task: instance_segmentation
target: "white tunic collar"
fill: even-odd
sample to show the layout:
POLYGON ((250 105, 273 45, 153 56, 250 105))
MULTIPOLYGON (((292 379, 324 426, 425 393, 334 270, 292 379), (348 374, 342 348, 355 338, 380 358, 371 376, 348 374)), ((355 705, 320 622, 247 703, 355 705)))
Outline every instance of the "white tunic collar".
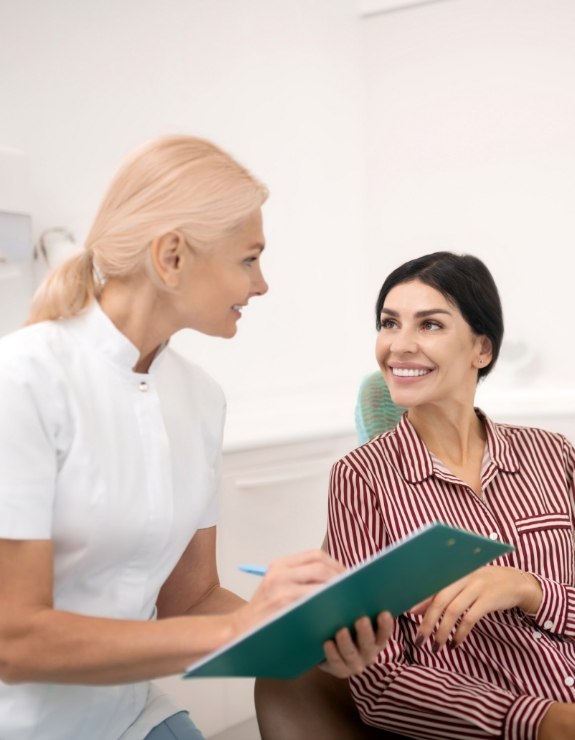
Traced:
MULTIPOLYGON (((82 337, 82 339, 88 343, 97 351, 122 369, 132 371, 141 355, 139 349, 119 330, 108 316, 102 309, 98 301, 94 300, 80 315, 70 320, 73 327, 82 337)), ((153 373, 169 342, 165 342, 159 349, 150 367, 150 373, 153 373)))

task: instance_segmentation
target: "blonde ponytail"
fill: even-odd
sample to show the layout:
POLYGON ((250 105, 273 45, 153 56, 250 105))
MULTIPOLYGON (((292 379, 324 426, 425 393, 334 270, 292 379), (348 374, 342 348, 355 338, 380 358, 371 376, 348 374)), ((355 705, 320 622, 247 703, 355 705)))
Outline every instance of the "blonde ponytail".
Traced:
POLYGON ((91 253, 84 250, 67 259, 48 274, 37 290, 32 300, 27 324, 31 324, 46 320, 52 320, 72 317, 84 309, 94 298, 98 293, 98 287, 94 278, 94 267, 91 253))

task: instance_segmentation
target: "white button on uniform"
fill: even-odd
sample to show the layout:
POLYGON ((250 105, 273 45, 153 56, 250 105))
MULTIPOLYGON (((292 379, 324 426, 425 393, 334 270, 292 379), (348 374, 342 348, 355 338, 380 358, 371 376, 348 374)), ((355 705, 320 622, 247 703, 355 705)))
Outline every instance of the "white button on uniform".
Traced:
POLYGON ((141 381, 138 387, 141 392, 147 392, 148 390, 148 383, 144 381, 141 381))
POLYGON ((533 634, 534 639, 537 640, 541 638, 542 637, 542 633, 538 631, 535 631, 533 634))
POLYGON ((554 622, 550 620, 548 620, 543 624, 543 628, 546 630, 552 630, 554 627, 554 622))
POLYGON ((573 676, 567 676, 564 681, 565 685, 570 687, 574 685, 575 683, 575 678, 571 677, 573 676))
POLYGON ((489 539, 493 540, 497 540, 498 538, 498 534, 495 532, 493 532, 489 534, 489 539))

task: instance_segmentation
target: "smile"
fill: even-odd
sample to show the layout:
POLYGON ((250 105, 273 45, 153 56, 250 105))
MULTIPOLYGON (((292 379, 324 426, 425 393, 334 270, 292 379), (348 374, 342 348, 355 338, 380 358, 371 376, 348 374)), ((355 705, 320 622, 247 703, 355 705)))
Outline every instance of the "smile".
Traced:
POLYGON ((393 376, 404 377, 418 377, 423 376, 428 374, 432 371, 428 369, 424 369, 402 368, 392 367, 391 369, 393 376))

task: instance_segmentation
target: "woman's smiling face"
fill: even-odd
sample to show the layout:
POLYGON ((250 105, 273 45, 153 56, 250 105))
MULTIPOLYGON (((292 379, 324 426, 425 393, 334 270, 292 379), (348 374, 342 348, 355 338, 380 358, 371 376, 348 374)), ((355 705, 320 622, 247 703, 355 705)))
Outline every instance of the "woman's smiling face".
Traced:
POLYGON ((490 353, 485 351, 487 338, 475 335, 457 307, 437 290, 417 280, 398 284, 390 290, 384 302, 381 313, 381 327, 376 342, 376 357, 395 403, 406 408, 460 398, 473 398, 477 381, 478 369, 491 359, 490 353))
POLYGON ((260 260, 264 245, 261 209, 257 209, 247 217, 229 234, 205 250, 194 250, 192 257, 187 260, 187 275, 179 294, 175 299, 180 318, 180 324, 209 335, 227 338, 234 336, 237 330, 237 323, 250 298, 267 293, 268 287, 262 273, 260 260))

